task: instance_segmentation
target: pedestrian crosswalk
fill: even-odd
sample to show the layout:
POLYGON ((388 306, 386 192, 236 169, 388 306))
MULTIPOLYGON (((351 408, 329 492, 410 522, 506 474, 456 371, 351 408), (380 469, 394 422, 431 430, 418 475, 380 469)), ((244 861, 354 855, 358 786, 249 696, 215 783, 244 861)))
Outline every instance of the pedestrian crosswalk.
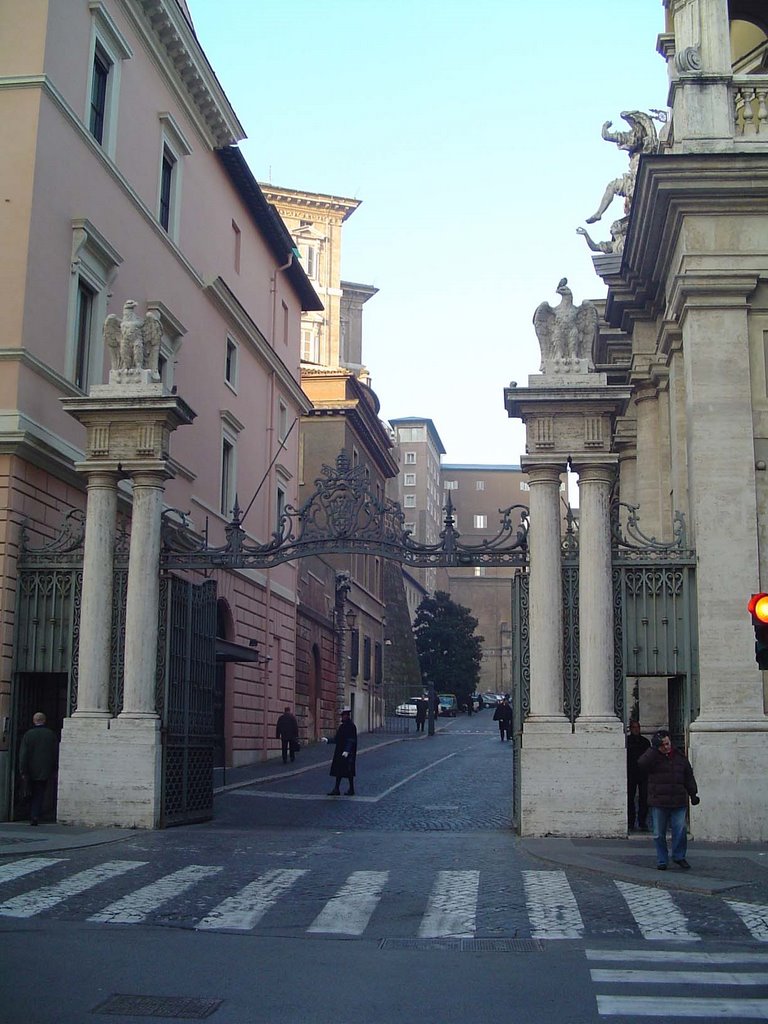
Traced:
POLYGON ((603 1017, 646 1018, 683 1018, 747 1020, 768 1020, 768 957, 768 952, 736 951, 700 952, 683 948, 655 949, 646 947, 639 949, 586 949, 585 954, 590 967, 590 977, 595 988, 598 1014, 603 1017))
MULTIPOLYGON (((189 863, 164 874, 144 859, 107 859, 82 870, 74 870, 66 857, 31 857, 0 864, 0 918, 26 919, 54 914, 101 924, 125 925, 179 923, 200 931, 250 932, 260 927, 298 928, 308 934, 353 937, 388 934, 407 920, 408 935, 420 939, 466 939, 507 934, 541 940, 587 940, 618 933, 650 942, 688 944, 713 935, 701 936, 690 895, 620 881, 601 880, 599 894, 593 881, 571 880, 563 870, 524 870, 518 882, 507 880, 505 906, 500 912, 497 896, 499 880, 478 869, 438 870, 422 884, 415 884, 407 872, 403 879, 394 870, 356 870, 344 876, 308 868, 275 868, 244 876, 241 867, 189 863)), ((718 899, 714 909, 720 933, 747 942, 768 943, 768 906, 718 899)), ((740 980, 717 983, 750 985, 747 974, 740 980)), ((656 971, 656 983, 663 984, 662 975, 656 971)), ((666 950, 667 963, 675 955, 666 950)))

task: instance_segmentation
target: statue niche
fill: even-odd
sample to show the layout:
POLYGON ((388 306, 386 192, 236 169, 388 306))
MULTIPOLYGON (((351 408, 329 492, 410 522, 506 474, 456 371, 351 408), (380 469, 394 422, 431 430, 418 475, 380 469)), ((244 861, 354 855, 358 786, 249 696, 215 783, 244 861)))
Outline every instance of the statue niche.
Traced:
POLYGON ((594 305, 586 300, 579 306, 574 306, 572 292, 567 286, 567 279, 563 277, 558 284, 556 291, 561 297, 560 304, 553 308, 547 301, 540 304, 534 313, 533 322, 541 350, 541 372, 547 375, 584 373, 595 370, 592 355, 594 342, 597 334, 598 314, 594 305))

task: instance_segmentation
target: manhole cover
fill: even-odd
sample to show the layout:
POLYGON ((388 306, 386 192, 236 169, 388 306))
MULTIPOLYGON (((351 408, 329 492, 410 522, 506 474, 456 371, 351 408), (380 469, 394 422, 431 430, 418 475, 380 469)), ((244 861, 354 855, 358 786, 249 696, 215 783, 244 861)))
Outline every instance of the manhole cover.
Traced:
POLYGON ((102 1014, 164 1018, 203 1019, 211 1015, 222 1003, 222 999, 205 999, 184 997, 153 996, 114 994, 91 1012, 102 1014))

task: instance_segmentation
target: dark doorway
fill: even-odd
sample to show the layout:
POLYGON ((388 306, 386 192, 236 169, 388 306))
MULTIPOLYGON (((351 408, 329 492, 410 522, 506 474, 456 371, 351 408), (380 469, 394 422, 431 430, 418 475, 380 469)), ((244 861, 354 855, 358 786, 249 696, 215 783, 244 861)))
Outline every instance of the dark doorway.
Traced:
MULTIPOLYGON (((56 734, 60 742, 64 718, 68 715, 69 680, 67 673, 19 673, 16 682, 16 705, 13 722, 13 731, 11 748, 13 777, 11 820, 27 820, 29 816, 29 805, 18 770, 19 745, 24 734, 32 725, 32 716, 39 711, 46 715, 46 723, 56 734)), ((43 806, 43 820, 56 820, 57 774, 53 775, 48 784, 43 806)))

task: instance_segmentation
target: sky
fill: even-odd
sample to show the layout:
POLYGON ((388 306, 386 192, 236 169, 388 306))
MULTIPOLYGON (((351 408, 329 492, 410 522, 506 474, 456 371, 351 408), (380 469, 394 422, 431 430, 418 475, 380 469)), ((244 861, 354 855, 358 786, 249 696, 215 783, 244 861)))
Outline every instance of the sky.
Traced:
MULTIPOLYGON (((656 36, 665 29, 662 0, 192 0, 188 1, 198 38, 249 138, 239 145, 259 182, 359 199, 362 203, 343 226, 342 278, 380 289, 364 306, 363 355, 384 418, 431 417, 445 448, 444 463, 518 464, 525 445, 524 427, 506 414, 502 391, 513 380, 523 387, 539 367, 540 353, 531 318, 540 301, 559 302, 555 285, 566 276, 576 301, 604 298, 605 288, 576 229, 594 212, 607 182, 627 170, 626 154, 600 138, 603 121, 623 131, 622 110, 666 109, 667 81, 663 59, 656 53, 656 36)), ((622 199, 616 199, 601 221, 588 229, 595 240, 608 240, 610 223, 622 214, 622 199)))

